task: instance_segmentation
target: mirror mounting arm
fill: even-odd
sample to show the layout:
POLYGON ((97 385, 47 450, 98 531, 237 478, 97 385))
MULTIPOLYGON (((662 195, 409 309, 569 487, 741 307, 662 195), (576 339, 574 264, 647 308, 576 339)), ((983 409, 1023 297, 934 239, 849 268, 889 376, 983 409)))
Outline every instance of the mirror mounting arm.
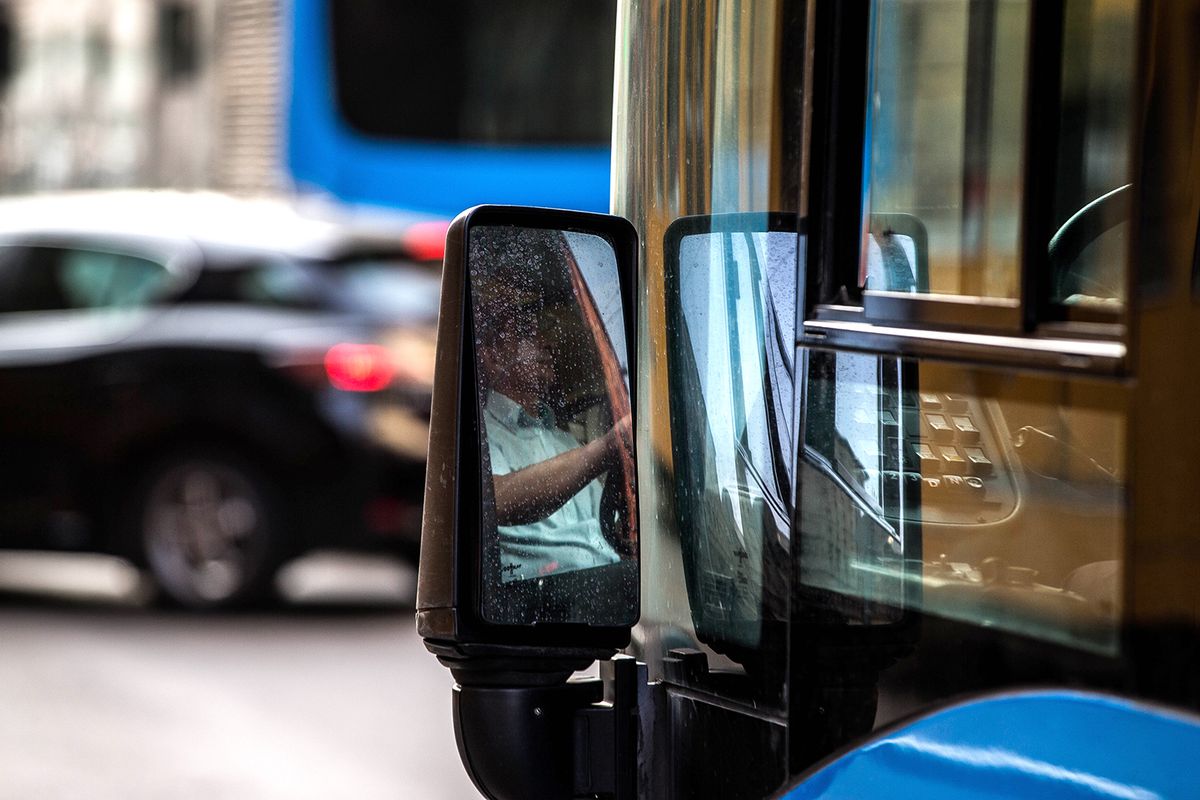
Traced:
POLYGON ((564 683, 573 672, 585 669, 595 661, 603 661, 614 656, 615 648, 539 648, 523 646, 443 642, 426 639, 425 645, 452 674, 458 684, 465 687, 480 686, 550 686, 564 683))
POLYGON ((601 680, 563 681, 555 685, 457 685, 454 690, 453 714, 456 739, 461 759, 476 787, 491 800, 514 800, 532 797, 547 798, 602 797, 614 800, 633 800, 636 796, 636 756, 638 680, 643 671, 631 656, 619 656, 601 664, 601 680))

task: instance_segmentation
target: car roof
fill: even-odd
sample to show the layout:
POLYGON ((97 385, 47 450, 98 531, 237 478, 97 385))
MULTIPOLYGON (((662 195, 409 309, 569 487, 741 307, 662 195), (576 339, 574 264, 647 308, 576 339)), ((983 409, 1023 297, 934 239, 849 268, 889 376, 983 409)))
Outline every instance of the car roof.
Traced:
POLYGON ((327 202, 290 200, 278 197, 237 197, 215 192, 159 190, 118 190, 54 193, 0 199, 0 240, 93 240, 111 245, 125 241, 132 245, 177 250, 194 246, 219 261, 226 257, 259 254, 275 254, 307 259, 328 260, 363 252, 411 255, 406 236, 413 229, 444 224, 432 216, 386 210, 346 209, 327 202))

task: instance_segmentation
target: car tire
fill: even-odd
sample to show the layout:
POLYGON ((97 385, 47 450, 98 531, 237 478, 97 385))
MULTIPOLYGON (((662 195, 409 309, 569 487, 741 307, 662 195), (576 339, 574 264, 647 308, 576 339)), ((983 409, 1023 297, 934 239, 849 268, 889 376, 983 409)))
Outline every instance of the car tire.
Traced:
POLYGON ((272 481, 244 459, 222 451, 191 450, 178 452, 155 462, 143 475, 132 507, 142 559, 168 603, 195 610, 229 609, 263 604, 274 598, 274 577, 284 559, 284 515, 272 481))

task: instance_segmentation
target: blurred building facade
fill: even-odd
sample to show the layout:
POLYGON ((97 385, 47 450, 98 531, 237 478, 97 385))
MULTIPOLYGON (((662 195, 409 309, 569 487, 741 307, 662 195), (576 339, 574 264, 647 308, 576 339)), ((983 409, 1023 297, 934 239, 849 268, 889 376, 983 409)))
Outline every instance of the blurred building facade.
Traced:
POLYGON ((218 189, 237 192, 263 192, 280 188, 283 183, 280 152, 281 0, 0 0, 0 193, 19 193, 43 190, 138 186, 218 189))

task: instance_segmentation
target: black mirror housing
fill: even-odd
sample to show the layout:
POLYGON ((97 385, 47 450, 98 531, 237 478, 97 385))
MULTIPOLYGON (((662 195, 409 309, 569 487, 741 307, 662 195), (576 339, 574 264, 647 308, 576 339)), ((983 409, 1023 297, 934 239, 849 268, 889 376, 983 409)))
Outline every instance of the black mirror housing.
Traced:
MULTIPOLYGON (((628 644, 638 613, 636 480, 631 438, 636 354, 636 290, 637 234, 630 223, 616 216, 523 207, 479 206, 461 213, 448 229, 444 263, 417 597, 417 627, 427 646, 463 685, 553 683, 628 644), (569 564, 565 558, 515 559, 506 535, 523 527, 504 517, 512 503, 497 501, 494 479, 515 466, 495 464, 500 432, 492 427, 500 378, 491 341, 511 342, 542 337, 535 325, 527 335, 492 338, 491 328, 527 316, 573 332, 556 340, 556 361, 550 369, 556 391, 553 409, 562 417, 583 407, 597 433, 579 436, 590 451, 618 453, 607 458, 608 471, 583 487, 599 494, 601 483, 628 496, 620 521, 622 535, 604 532, 612 547, 595 563, 569 564), (598 358, 605 363, 595 391, 565 400, 561 384, 587 382, 581 373, 598 358), (600 356, 576 357, 584 340, 599 343, 600 356), (583 610, 563 603, 563 598, 592 597, 583 610), (547 243, 540 262, 528 243, 547 243), (524 307, 545 310, 553 304, 555 313, 538 316, 524 307), (576 365, 576 373, 564 377, 562 364, 576 365)), ((565 423, 545 436, 564 437, 565 423)), ((514 414, 524 413, 516 404, 508 403, 514 414)))

